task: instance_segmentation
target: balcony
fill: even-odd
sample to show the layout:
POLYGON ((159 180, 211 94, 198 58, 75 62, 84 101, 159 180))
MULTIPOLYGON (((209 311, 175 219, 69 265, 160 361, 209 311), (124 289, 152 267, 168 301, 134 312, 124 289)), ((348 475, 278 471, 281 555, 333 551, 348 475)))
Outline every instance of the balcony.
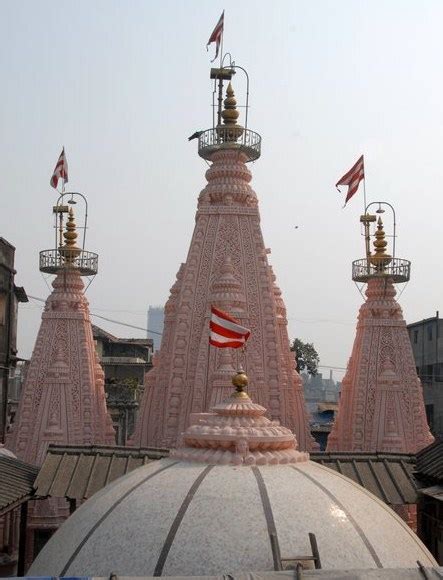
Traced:
POLYGON ((210 161, 214 152, 225 149, 231 149, 239 150, 247 156, 247 161, 254 161, 260 157, 261 153, 261 135, 245 128, 238 137, 239 127, 234 127, 224 126, 206 130, 199 135, 198 152, 201 157, 210 161))
POLYGON ((366 259, 355 260, 352 264, 352 281, 365 283, 372 278, 389 278, 396 283, 403 283, 409 281, 410 277, 411 262, 407 260, 396 258, 391 258, 388 264, 385 257, 380 258, 380 263, 372 263, 377 261, 376 260, 373 256, 370 260, 366 259))
POLYGON ((82 250, 68 263, 67 263, 63 254, 59 249, 48 249, 40 252, 39 267, 40 271, 51 274, 56 274, 65 268, 72 268, 76 269, 84 276, 91 276, 97 274, 98 268, 98 254, 82 250))

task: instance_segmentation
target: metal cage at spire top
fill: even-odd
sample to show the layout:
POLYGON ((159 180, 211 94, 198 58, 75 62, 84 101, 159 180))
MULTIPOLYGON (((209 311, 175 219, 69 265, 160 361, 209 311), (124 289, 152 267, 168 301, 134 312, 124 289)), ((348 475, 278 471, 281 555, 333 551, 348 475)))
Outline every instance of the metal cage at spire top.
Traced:
POLYGON ((231 54, 227 53, 223 58, 220 68, 212 68, 210 78, 214 80, 213 103, 213 128, 199 132, 198 154, 206 160, 211 160, 213 152, 224 149, 235 149, 244 154, 247 162, 254 161, 260 157, 261 151, 261 136, 248 128, 249 90, 249 78, 247 70, 231 61, 229 65, 225 66, 223 64, 225 58, 231 54), (241 70, 246 75, 246 90, 245 123, 244 127, 237 123, 239 113, 234 91, 231 85, 231 80, 237 69, 241 70), (224 80, 229 82, 226 92, 226 97, 223 101, 224 80), (218 94, 216 106, 215 101, 216 92, 218 94), (215 109, 217 109, 217 121, 215 117, 215 109))
POLYGON ((411 262, 404 259, 396 258, 395 254, 396 230, 396 216, 394 208, 390 203, 381 201, 372 202, 366 206, 364 215, 360 216, 360 221, 363 225, 364 229, 366 252, 366 258, 353 261, 352 266, 352 279, 356 282, 366 283, 373 278, 388 278, 397 283, 404 283, 409 281, 410 277, 411 262), (386 206, 391 210, 393 217, 393 233, 389 236, 386 235, 383 222, 381 216, 385 211, 382 206, 386 206), (392 255, 387 252, 388 243, 385 237, 391 237, 393 241, 392 246, 392 255), (369 209, 376 204, 378 207, 374 214, 370 214, 369 209), (376 228, 372 235, 370 231, 371 224, 374 224, 376 228), (372 244, 374 249, 371 252, 371 238, 373 238, 372 244))
POLYGON ((39 267, 40 271, 51 274, 56 274, 67 268, 76 270, 83 276, 92 276, 98 273, 98 254, 84 250, 85 246, 88 214, 88 205, 86 197, 82 194, 77 192, 63 192, 59 197, 56 204, 53 208, 55 237, 55 247, 40 252, 39 267), (77 204, 77 198, 83 202, 84 208, 83 225, 76 226, 73 206, 77 204), (78 234, 77 229, 83 230, 81 246, 77 245, 78 234))

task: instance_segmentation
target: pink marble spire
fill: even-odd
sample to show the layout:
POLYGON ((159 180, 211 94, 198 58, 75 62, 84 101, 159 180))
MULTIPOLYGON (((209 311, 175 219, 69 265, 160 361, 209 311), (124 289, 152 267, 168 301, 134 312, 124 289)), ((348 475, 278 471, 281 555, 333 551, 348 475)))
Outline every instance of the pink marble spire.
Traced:
POLYGON ((46 302, 39 331, 23 388, 16 420, 8 444, 21 460, 38 465, 42 464, 48 444, 115 444, 114 428, 106 407, 104 387, 104 375, 95 350, 87 300, 84 294, 84 285, 78 268, 65 266, 59 272, 52 284, 54 289, 46 302))
POLYGON ((310 433, 301 380, 297 372, 293 355, 290 351, 285 307, 268 259, 261 230, 257 196, 250 185, 251 173, 246 163, 260 154, 247 144, 260 137, 250 131, 241 136, 244 129, 233 122, 235 101, 229 86, 223 115, 226 125, 206 131, 199 139, 199 154, 212 163, 206 173, 208 183, 199 196, 195 227, 186 261, 181 266, 165 308, 165 321, 161 347, 154 361, 154 368, 147 376, 147 384, 132 442, 136 446, 175 447, 182 432, 189 426, 190 415, 207 411, 230 395, 230 378, 239 366, 243 366, 250 377, 250 392, 255 401, 267 408, 269 416, 295 432, 301 450, 310 450, 315 445, 310 433), (232 315, 252 331, 246 351, 208 347, 210 308, 212 304, 232 315))
POLYGON ((342 386, 338 413, 328 440, 327 451, 415 453, 430 444, 434 439, 430 432, 426 417, 420 380, 417 376, 412 349, 401 307, 395 299, 396 292, 390 272, 395 277, 397 265, 405 260, 399 260, 391 265, 392 258, 384 253, 384 234, 379 221, 377 240, 374 244, 376 251, 381 257, 372 257, 374 275, 369 276, 366 292, 366 301, 360 308, 355 341, 342 386), (381 274, 386 269, 385 275, 381 274))

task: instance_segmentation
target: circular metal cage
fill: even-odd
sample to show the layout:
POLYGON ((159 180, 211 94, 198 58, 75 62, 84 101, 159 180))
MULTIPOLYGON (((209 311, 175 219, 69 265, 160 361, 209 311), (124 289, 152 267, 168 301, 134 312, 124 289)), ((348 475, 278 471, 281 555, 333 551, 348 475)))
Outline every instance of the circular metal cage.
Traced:
POLYGON ((376 258, 372 257, 373 258, 353 261, 352 266, 352 277, 353 281, 366 283, 370 278, 390 278, 397 283, 403 283, 409 281, 410 277, 411 262, 404 259, 394 258, 390 258, 389 263, 386 263, 386 257, 381 258, 378 264, 376 258))
POLYGON ((61 249, 54 249, 44 250, 40 252, 39 267, 40 271, 51 274, 56 274, 65 268, 73 268, 78 270, 82 276, 89 276, 96 275, 98 271, 98 254, 88 251, 82 250, 68 263, 65 258, 63 248, 61 249))
POLYGON ((207 160, 211 160, 212 154, 216 151, 227 149, 232 149, 239 150, 247 156, 247 161, 253 161, 259 158, 261 154, 261 135, 248 129, 243 129, 241 135, 237 137, 238 128, 226 126, 209 129, 204 131, 199 135, 198 150, 198 154, 203 158, 207 160))

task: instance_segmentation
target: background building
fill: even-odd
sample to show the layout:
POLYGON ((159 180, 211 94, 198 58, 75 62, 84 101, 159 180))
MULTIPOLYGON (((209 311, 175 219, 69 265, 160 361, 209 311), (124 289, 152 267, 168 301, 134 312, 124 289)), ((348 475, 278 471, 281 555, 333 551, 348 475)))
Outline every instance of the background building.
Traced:
POLYGON ((310 415, 310 427, 312 435, 320 446, 321 451, 326 450, 327 439, 331 429, 338 407, 339 392, 341 383, 333 381, 332 370, 328 379, 323 378, 322 373, 318 373, 314 376, 307 373, 300 373, 303 383, 306 406, 310 415))
POLYGON ((9 419, 8 401, 9 377, 14 375, 14 371, 17 361, 17 348, 16 344, 18 303, 29 301, 23 288, 15 286, 14 280, 15 276, 14 264, 15 248, 4 239, 0 237, 0 369, 1 373, 0 388, 0 442, 4 442, 6 429, 9 419))
POLYGON ((128 438, 133 433, 136 416, 139 405, 139 400, 143 392, 145 374, 152 366, 151 360, 153 349, 153 339, 125 338, 118 338, 93 324, 93 334, 99 359, 105 374, 105 389, 108 409, 111 415, 116 433, 116 444, 125 445, 128 438))
POLYGON ((412 323, 407 326, 415 360, 417 373, 422 383, 427 419, 433 434, 439 436, 443 436, 443 343, 440 339, 443 335, 443 320, 439 318, 438 310, 436 316, 412 323))
POLYGON ((153 346, 154 352, 160 349, 161 340, 163 331, 164 323, 164 307, 160 306, 149 306, 147 317, 147 329, 148 327, 147 337, 153 341, 153 346))

